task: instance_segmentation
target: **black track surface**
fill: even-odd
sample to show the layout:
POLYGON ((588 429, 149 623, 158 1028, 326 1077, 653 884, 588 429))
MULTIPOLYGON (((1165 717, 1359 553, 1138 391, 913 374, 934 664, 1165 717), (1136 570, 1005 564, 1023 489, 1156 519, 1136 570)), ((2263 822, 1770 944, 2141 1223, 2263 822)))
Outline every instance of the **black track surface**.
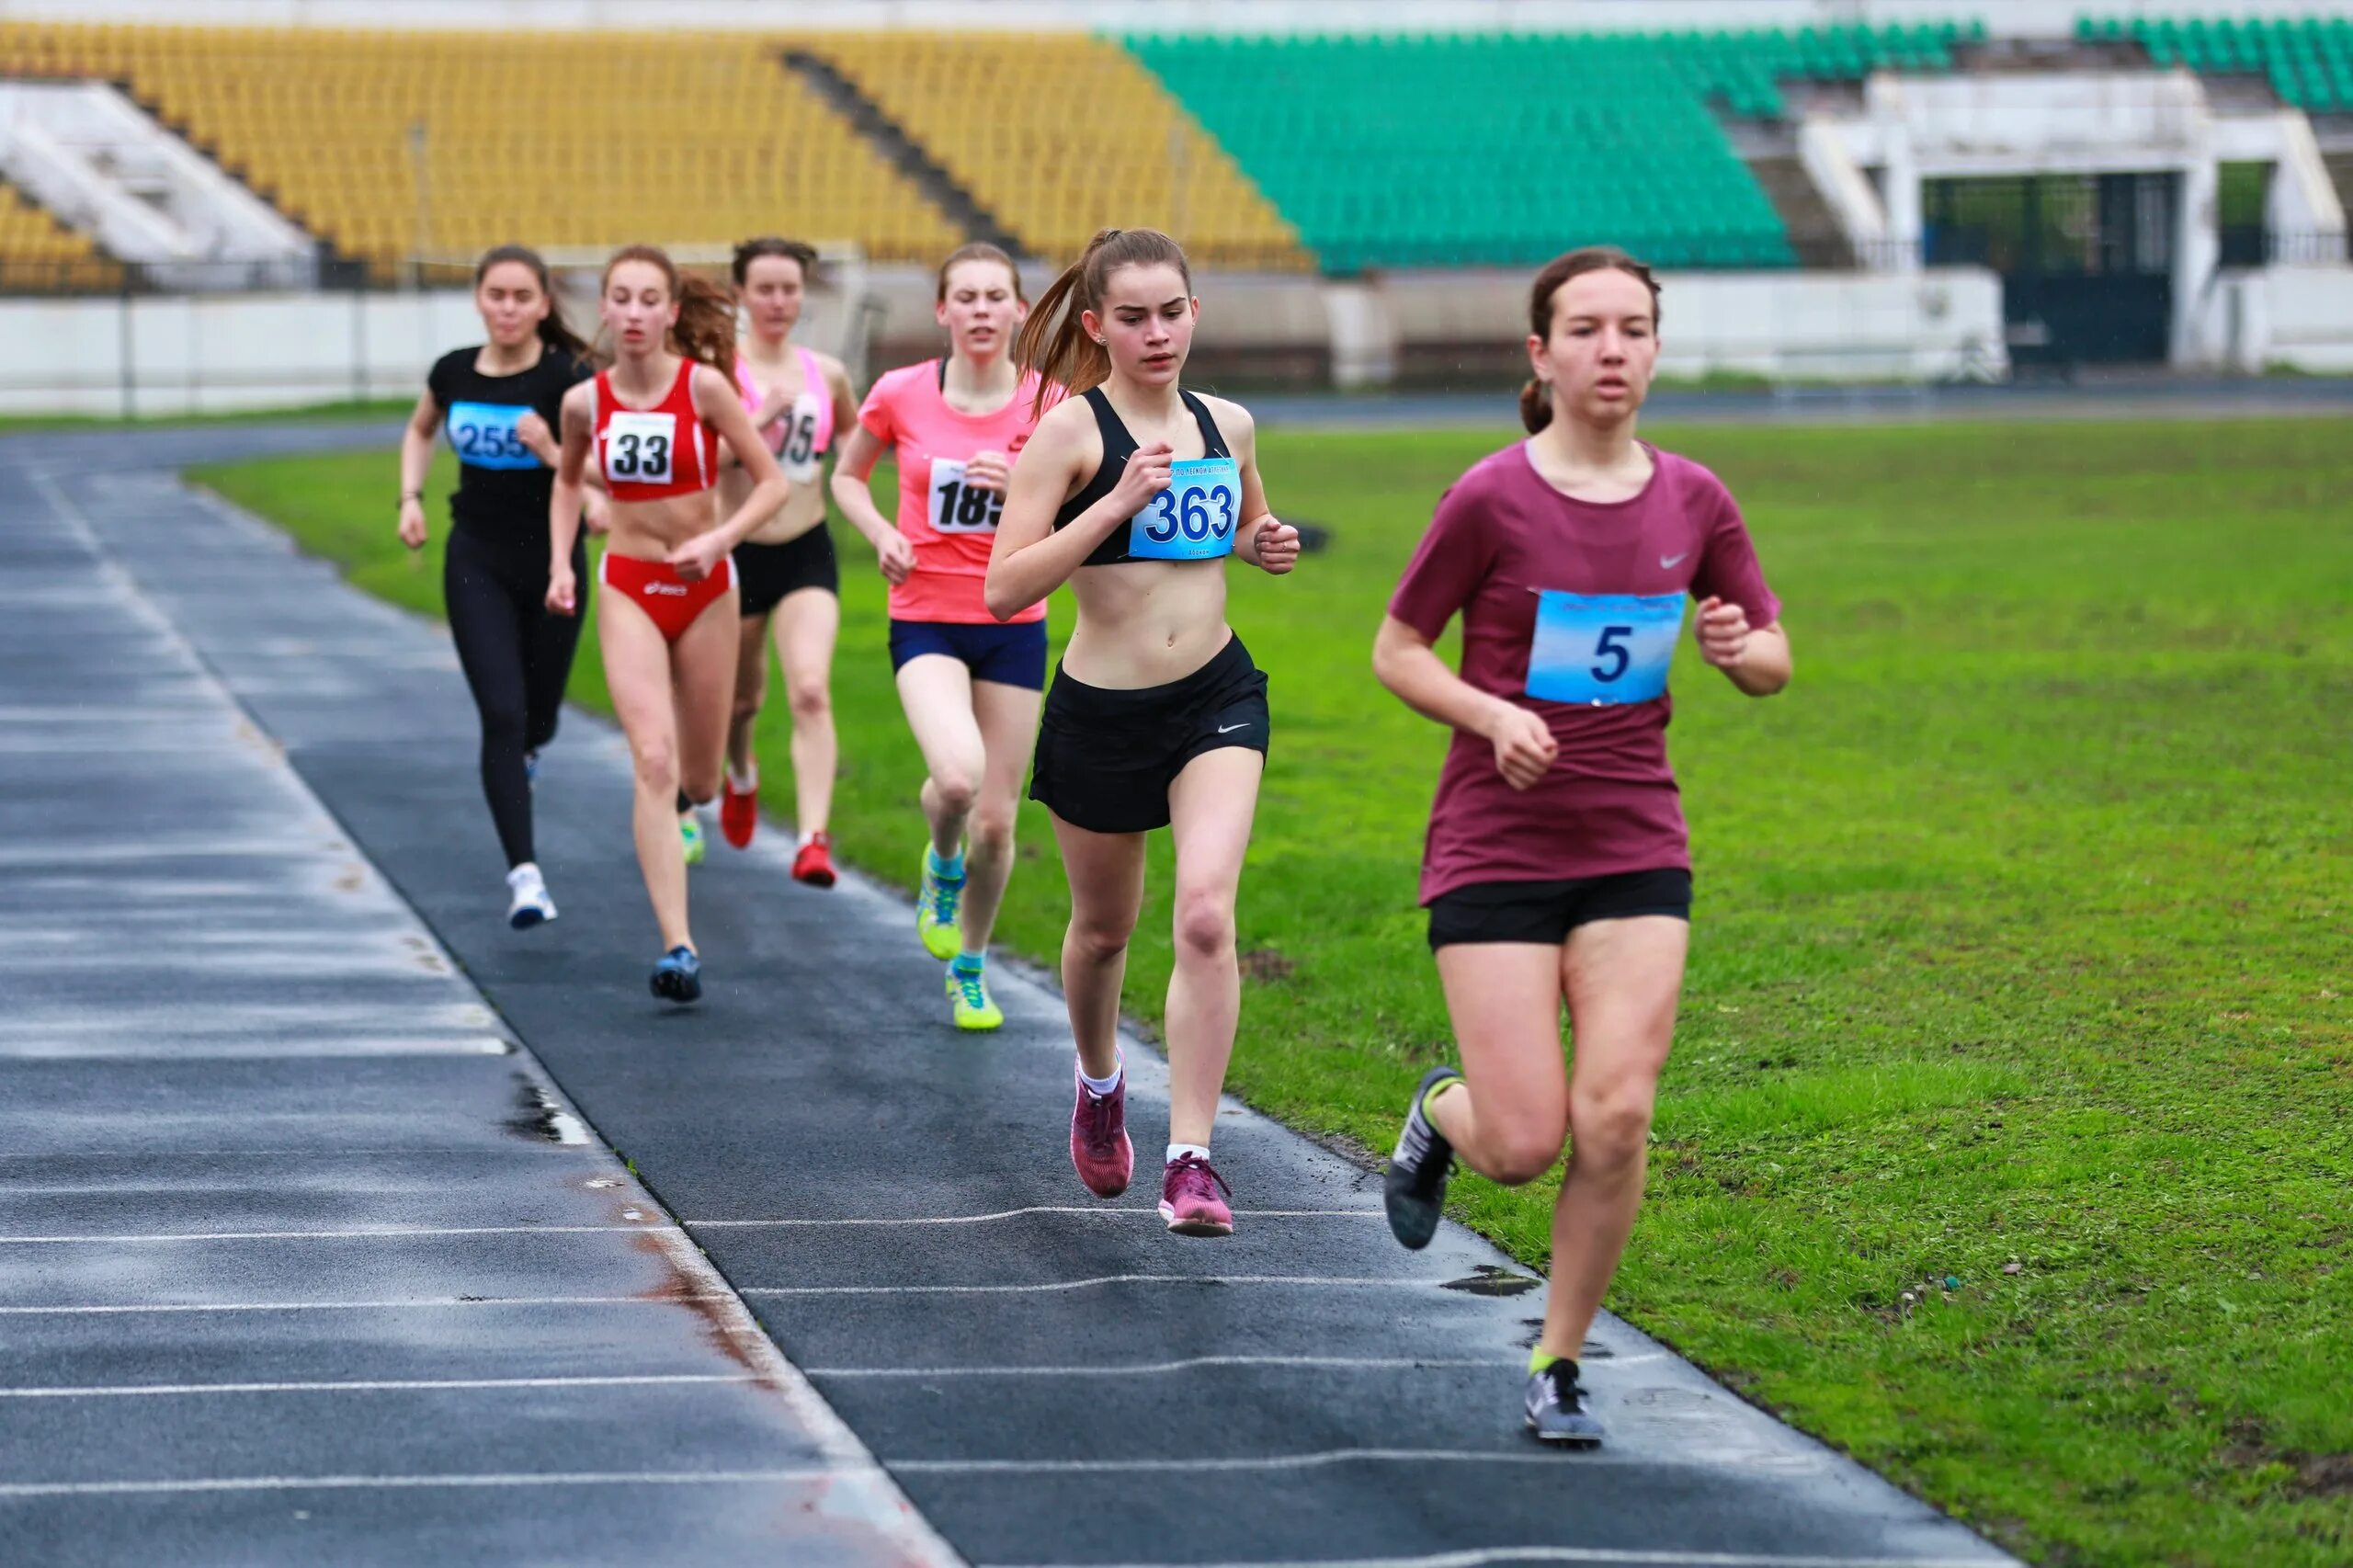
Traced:
MULTIPOLYGON (((1056 998, 1010 974, 999 985, 1010 1022, 996 1037, 959 1037, 904 906, 854 881, 827 894, 790 883, 773 824, 749 856, 715 845, 692 886, 709 1000, 690 1013, 665 1008, 645 991, 655 939, 628 843, 628 761, 616 735, 575 712, 540 774, 540 851, 563 918, 526 937, 506 930, 497 855, 475 785, 468 705, 443 632, 366 601, 271 533, 146 471, 179 459, 172 438, 125 443, 140 455, 108 476, 60 472, 116 560, 168 614, 585 1114, 697 1239, 783 1347, 957 1551, 983 1563, 1505 1562, 1995 1563, 2008 1560, 1925 1506, 1743 1403, 1626 1325, 1605 1319, 1587 1359, 1612 1444, 1595 1456, 1540 1452, 1519 1432, 1517 1403, 1534 1299, 1493 1293, 1504 1258, 1452 1225, 1421 1256, 1397 1250, 1378 1216, 1377 1179, 1236 1106, 1221 1117, 1218 1161, 1238 1189, 1239 1234, 1221 1243, 1164 1235, 1148 1180, 1114 1206, 1089 1199, 1066 1162, 1071 1054, 1056 998)), ((1131 1044, 1131 1119, 1145 1171, 1165 1133, 1165 1074, 1131 1044)), ((846 846, 851 858, 913 855, 920 829, 902 844, 846 846)))

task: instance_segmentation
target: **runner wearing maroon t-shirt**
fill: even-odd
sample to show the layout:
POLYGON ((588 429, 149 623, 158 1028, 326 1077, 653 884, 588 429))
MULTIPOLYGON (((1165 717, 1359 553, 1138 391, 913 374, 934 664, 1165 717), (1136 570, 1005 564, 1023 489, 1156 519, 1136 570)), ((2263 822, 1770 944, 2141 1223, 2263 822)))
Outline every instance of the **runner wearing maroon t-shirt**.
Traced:
POLYGON ((1687 950, 1691 884, 1685 824, 1665 750, 1667 669, 1690 596, 1702 657, 1753 697, 1778 692, 1790 677, 1790 649, 1738 507, 1704 467, 1635 440, 1635 421, 1656 360, 1659 291, 1647 268, 1615 250, 1593 248, 1558 257, 1534 281, 1523 416, 1532 437, 1481 460, 1447 494, 1392 598, 1374 651, 1378 677, 1410 707, 1454 731, 1430 818, 1421 882, 1435 956, 1464 1064, 1427 1074, 1411 1104, 1387 1179, 1388 1215, 1401 1243, 1423 1247, 1435 1231, 1453 1157, 1506 1186, 1533 1181, 1571 1148, 1552 1226, 1553 1290, 1530 1366, 1525 1414, 1540 1439, 1594 1446, 1604 1433, 1586 1406, 1575 1359, 1630 1234, 1641 1197, 1655 1085, 1668 1052, 1687 950), (1456 614, 1463 619, 1461 674, 1449 670, 1432 646, 1456 614), (1558 1020, 1566 1002, 1574 1070, 1564 1071, 1558 1020))

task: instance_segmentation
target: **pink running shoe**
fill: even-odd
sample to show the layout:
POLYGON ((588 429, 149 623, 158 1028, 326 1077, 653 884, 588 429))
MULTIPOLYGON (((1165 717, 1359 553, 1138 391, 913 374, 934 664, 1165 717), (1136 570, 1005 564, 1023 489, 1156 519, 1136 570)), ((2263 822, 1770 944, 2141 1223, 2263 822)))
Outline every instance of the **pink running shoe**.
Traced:
POLYGON ((1132 1144, 1124 1128, 1125 1074, 1108 1096, 1098 1096, 1078 1081, 1070 1137, 1070 1151, 1073 1164, 1082 1182, 1096 1196, 1108 1199, 1121 1195, 1131 1184, 1134 1162, 1132 1144))
POLYGON ((1231 1197, 1231 1189, 1206 1159, 1188 1153, 1166 1165, 1159 1210, 1172 1233, 1209 1237, 1230 1235, 1233 1230, 1232 1210, 1219 1194, 1231 1197))

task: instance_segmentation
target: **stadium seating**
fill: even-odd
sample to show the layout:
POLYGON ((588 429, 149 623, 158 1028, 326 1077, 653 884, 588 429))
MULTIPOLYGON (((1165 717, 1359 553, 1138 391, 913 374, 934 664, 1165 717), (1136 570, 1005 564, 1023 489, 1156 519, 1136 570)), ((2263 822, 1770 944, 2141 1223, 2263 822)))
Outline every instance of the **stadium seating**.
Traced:
POLYGON ((414 254, 462 256, 516 236, 547 246, 729 241, 751 233, 783 231, 821 240, 855 239, 882 256, 935 257, 961 238, 922 194, 779 60, 775 42, 746 34, 472 33, 97 26, 0 23, 0 70, 27 74, 113 78, 304 225, 385 276, 414 254))
POLYGON ((120 267, 101 256, 87 237, 59 222, 52 214, 10 186, 0 184, 0 287, 28 291, 111 290, 121 286, 120 267))
POLYGON ((1128 44, 1240 162, 1329 268, 1535 263, 1576 240, 1618 243, 1664 266, 1779 267, 1794 261, 1780 218, 1717 123, 1711 98, 1736 116, 1774 117, 1784 111, 1778 81, 1791 76, 1852 80, 1875 68, 1945 69, 1961 28, 1949 26, 1727 33, 1306 36, 1139 35, 1128 44))
POLYGON ((1069 257, 1104 224, 1160 226, 1180 235, 1196 259, 1211 265, 1297 269, 1312 264, 1290 226, 1139 62, 1114 42, 1085 35, 910 30, 812 34, 794 44, 831 62, 1030 250, 1050 257, 1069 257))
POLYGON ((2346 17, 2289 19, 2173 18, 2135 16, 2128 18, 2086 17, 2077 20, 2077 36, 2087 40, 2127 40, 2141 43, 2157 66, 2183 66, 2200 74, 2262 74, 2285 103, 2313 112, 2353 113, 2353 20, 2346 17))

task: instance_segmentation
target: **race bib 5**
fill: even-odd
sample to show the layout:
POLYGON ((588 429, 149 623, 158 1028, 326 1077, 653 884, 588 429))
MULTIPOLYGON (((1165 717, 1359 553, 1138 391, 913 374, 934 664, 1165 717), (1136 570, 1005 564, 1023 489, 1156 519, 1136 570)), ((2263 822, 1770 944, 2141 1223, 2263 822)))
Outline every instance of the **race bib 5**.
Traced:
POLYGON ((1665 694, 1670 663, 1682 622, 1685 596, 1584 595, 1541 589, 1525 692, 1530 698, 1567 703, 1611 705, 1649 701, 1665 694))
POLYGON ((606 427, 605 472, 608 480, 638 484, 665 484, 672 482, 676 417, 671 413, 615 410, 609 416, 606 427))
POLYGON ((517 430, 520 418, 530 411, 527 406, 460 402, 449 406, 447 423, 450 440, 461 464, 483 469, 513 470, 540 468, 540 460, 522 440, 517 430))
POLYGON ((1004 502, 1003 492, 974 487, 965 483, 965 462, 934 458, 931 462, 929 497, 929 525, 937 533, 988 533, 998 528, 1004 502))
POLYGON ((1135 559, 1200 560, 1220 558, 1232 553, 1239 516, 1241 491, 1237 463, 1233 458, 1208 458, 1173 462, 1171 483, 1131 520, 1129 555, 1135 559))

